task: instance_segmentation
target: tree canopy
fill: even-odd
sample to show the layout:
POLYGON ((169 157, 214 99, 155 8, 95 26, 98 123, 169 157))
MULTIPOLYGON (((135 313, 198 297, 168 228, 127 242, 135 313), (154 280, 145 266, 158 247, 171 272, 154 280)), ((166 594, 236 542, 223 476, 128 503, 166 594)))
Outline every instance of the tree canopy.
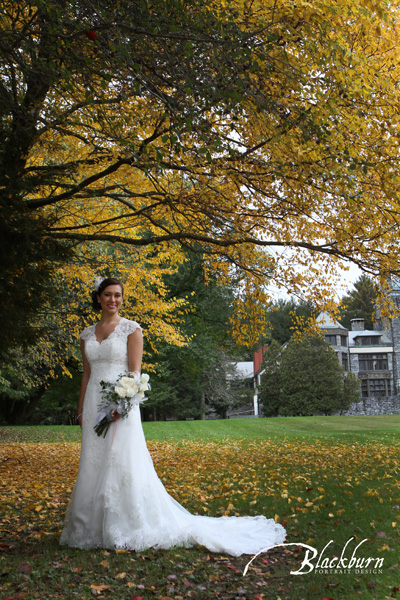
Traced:
MULTIPOLYGON (((73 276, 84 282, 109 258, 111 245, 118 256, 128 256, 138 269, 126 269, 128 288, 144 290, 139 311, 152 329, 162 321, 143 308, 147 300, 154 307, 156 282, 159 272, 180 263, 180 247, 198 248, 207 259, 205 267, 222 278, 239 277, 239 292, 234 302, 238 317, 234 331, 238 339, 253 340, 268 293, 263 286, 267 280, 323 305, 335 286, 335 269, 343 261, 353 261, 368 273, 384 277, 399 270, 399 247, 395 236, 398 226, 399 55, 397 1, 329 0, 258 0, 254 2, 199 0, 3 0, 0 10, 0 233, 7 243, 1 255, 1 320, 9 323, 9 338, 13 338, 12 300, 27 308, 18 316, 21 325, 41 307, 56 275, 67 285, 72 271, 61 267, 73 264, 73 276), (153 262, 154 275, 145 275, 145 262, 153 262), (239 323, 244 314, 249 323, 239 323)), ((168 325, 161 334, 172 333, 168 325)))
POLYGON ((270 304, 267 309, 266 313, 269 329, 269 334, 271 339, 277 342, 281 345, 289 341, 295 331, 299 331, 305 328, 309 327, 311 319, 316 316, 313 313, 313 305, 309 302, 301 301, 297 302, 292 298, 288 300, 281 299, 270 304))

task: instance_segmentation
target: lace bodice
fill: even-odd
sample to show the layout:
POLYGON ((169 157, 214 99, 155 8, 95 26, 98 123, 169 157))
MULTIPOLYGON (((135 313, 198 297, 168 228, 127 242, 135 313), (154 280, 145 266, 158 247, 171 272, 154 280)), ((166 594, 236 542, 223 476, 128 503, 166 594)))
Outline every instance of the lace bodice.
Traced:
POLYGON ((122 318, 108 337, 101 342, 96 339, 96 325, 90 326, 83 331, 80 336, 85 343, 85 354, 89 362, 91 370, 91 380, 95 380, 115 378, 121 373, 128 369, 128 360, 127 339, 129 335, 141 327, 137 322, 122 318))

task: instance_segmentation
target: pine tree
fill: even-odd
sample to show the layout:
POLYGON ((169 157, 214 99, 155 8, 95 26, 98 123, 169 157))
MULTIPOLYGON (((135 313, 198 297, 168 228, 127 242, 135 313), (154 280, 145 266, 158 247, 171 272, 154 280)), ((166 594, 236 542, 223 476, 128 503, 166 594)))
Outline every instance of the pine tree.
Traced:
POLYGON ((369 276, 362 274, 354 284, 354 289, 344 296, 341 300, 339 309, 340 313, 340 323, 349 330, 351 329, 351 320, 357 318, 363 318, 365 323, 365 329, 373 329, 373 320, 375 312, 378 292, 377 286, 369 276))
POLYGON ((262 401, 266 417, 279 414, 285 416, 309 416, 321 414, 330 414, 346 410, 352 402, 357 402, 360 398, 359 385, 358 381, 353 374, 346 374, 343 368, 338 362, 335 352, 319 333, 305 332, 299 336, 294 336, 281 351, 280 359, 276 346, 269 361, 262 385, 262 401))

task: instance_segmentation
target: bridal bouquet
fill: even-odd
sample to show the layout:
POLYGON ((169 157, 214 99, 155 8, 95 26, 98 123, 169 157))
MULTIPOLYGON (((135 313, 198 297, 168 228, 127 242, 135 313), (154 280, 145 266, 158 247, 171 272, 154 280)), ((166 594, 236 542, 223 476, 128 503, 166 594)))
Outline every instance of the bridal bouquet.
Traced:
POLYGON ((145 401, 145 392, 151 389, 149 382, 149 374, 144 374, 140 375, 136 373, 124 373, 119 375, 116 382, 112 383, 105 381, 100 381, 102 395, 103 399, 99 406, 99 412, 94 429, 98 436, 106 435, 112 421, 114 410, 120 414, 122 419, 126 418, 132 407, 145 401))

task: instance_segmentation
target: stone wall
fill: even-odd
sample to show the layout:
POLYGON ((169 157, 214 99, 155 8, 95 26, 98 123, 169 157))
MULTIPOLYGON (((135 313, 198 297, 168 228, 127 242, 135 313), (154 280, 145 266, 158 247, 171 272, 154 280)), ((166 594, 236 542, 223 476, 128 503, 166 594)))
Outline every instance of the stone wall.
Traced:
POLYGON ((373 397, 363 398, 360 402, 351 404, 350 409, 339 414, 348 416, 359 415, 372 415, 395 414, 400 414, 400 396, 392 396, 388 397, 373 397))

